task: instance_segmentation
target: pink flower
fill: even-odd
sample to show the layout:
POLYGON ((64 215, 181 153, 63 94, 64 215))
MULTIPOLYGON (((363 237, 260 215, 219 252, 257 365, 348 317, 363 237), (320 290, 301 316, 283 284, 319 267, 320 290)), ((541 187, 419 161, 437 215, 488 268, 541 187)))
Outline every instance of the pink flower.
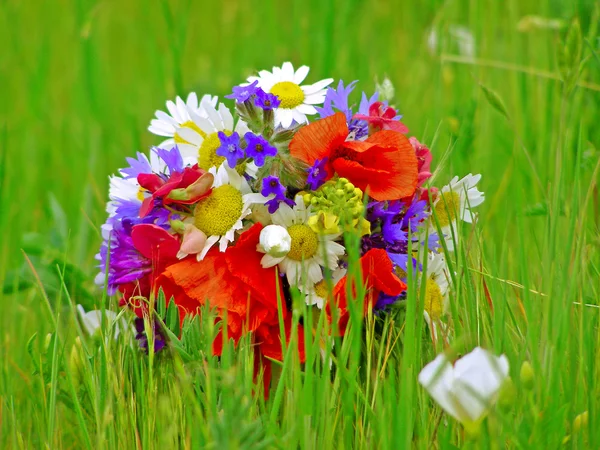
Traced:
POLYGON ((431 177, 430 167, 432 160, 432 156, 430 150, 424 145, 419 142, 415 137, 410 137, 409 141, 415 150, 418 162, 418 187, 422 186, 425 181, 431 177))
POLYGON ((195 226, 191 224, 185 224, 185 225, 181 247, 177 255, 178 259, 182 259, 191 254, 195 254, 200 253, 203 249, 207 239, 207 235, 195 226))
POLYGON ((394 119, 397 115, 396 109, 386 106, 381 102, 374 102, 369 108, 369 115, 358 114, 354 115, 353 119, 363 120, 369 123, 370 127, 376 131, 383 130, 390 130, 402 133, 408 133, 408 129, 401 121, 394 119))

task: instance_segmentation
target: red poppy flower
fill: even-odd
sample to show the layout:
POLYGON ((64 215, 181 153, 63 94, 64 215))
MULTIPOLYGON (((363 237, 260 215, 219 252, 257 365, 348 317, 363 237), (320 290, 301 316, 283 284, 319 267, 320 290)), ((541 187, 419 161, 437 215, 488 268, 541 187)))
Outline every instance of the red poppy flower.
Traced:
POLYGON ((187 167, 181 172, 173 172, 167 180, 156 174, 139 174, 137 180, 141 187, 152 193, 150 197, 145 198, 140 209, 140 217, 143 218, 153 209, 156 199, 161 199, 163 204, 191 204, 195 203, 210 192, 214 179, 213 175, 201 169, 196 164, 192 167, 187 167))
POLYGON ((381 102, 374 102, 369 108, 369 115, 357 114, 352 118, 366 121, 369 123, 370 127, 376 130, 390 130, 402 133, 408 133, 408 128, 401 122, 395 119, 397 113, 395 109, 385 105, 381 102))
MULTIPOLYGON (((258 359, 262 362, 265 369, 264 379, 267 387, 269 382, 270 364, 264 357, 280 360, 284 358, 281 349, 278 310, 278 295, 282 303, 284 298, 276 268, 263 269, 260 262, 263 255, 256 250, 262 225, 257 224, 241 235, 237 243, 223 252, 211 249, 203 260, 197 261, 195 257, 190 257, 169 266, 158 279, 156 285, 162 288, 167 299, 172 297, 182 314, 197 314, 200 307, 206 303, 217 310, 221 319, 227 315, 227 335, 236 342, 247 332, 252 332, 258 359)), ((283 316, 288 340, 291 326, 291 319, 284 302, 283 316)), ((303 334, 299 326, 298 336, 300 359, 304 360, 303 334)), ((222 347, 222 337, 218 336, 213 346, 215 354, 220 354, 222 347)))
MULTIPOLYGON (((377 301, 379 294, 382 292, 388 295, 397 296, 407 288, 406 284, 397 277, 394 272, 392 263, 384 249, 371 249, 362 256, 359 261, 361 266, 362 282, 366 292, 363 308, 363 316, 367 314, 369 308, 372 308, 377 301)), ((341 336, 344 334, 346 329, 349 317, 347 291, 347 283, 352 281, 352 293, 356 296, 356 281, 345 276, 334 286, 333 295, 337 309, 337 329, 341 336)), ((327 303, 326 312, 330 322, 332 321, 331 303, 327 303)))
POLYGON ((289 147, 291 155, 312 166, 317 160, 327 159, 326 171, 328 180, 336 173, 345 178, 377 200, 394 200, 412 195, 416 189, 418 172, 415 151, 406 137, 398 132, 386 130, 375 133, 365 141, 346 141, 349 132, 344 113, 336 114, 314 122, 300 129, 292 140, 289 147))

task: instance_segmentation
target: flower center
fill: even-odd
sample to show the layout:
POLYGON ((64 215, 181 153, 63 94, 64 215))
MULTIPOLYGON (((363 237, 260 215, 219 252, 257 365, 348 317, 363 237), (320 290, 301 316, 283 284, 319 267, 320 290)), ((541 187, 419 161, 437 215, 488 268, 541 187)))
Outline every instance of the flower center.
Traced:
MULTIPOLYGON (((216 154, 216 150, 222 145, 217 132, 213 132, 205 137, 199 149, 198 166, 202 169, 207 171, 213 167, 219 167, 225 160, 225 158, 216 154)), ((228 136, 232 135, 232 130, 223 130, 223 133, 228 136)))
MULTIPOLYGON (((204 134, 205 138, 199 149, 198 166, 202 169, 207 171, 213 167, 219 167, 224 162, 226 158, 216 154, 217 149, 222 145, 217 132, 215 132, 208 135, 204 134)), ((235 168, 240 175, 244 175, 246 168, 246 162, 240 161, 235 168)), ((223 133, 228 136, 234 133, 230 130, 223 130, 223 133)), ((229 144, 228 150, 232 152, 235 151, 235 146, 229 144)))
POLYGON ((146 190, 140 186, 139 186, 137 195, 137 199, 141 202, 143 202, 145 198, 145 194, 146 190))
POLYGON ((441 290, 439 286, 434 279, 430 277, 427 280, 426 284, 424 309, 429 315, 432 320, 437 320, 442 316, 443 312, 443 296, 441 290))
POLYGON ((287 229, 291 239, 291 248, 287 255, 291 260, 301 261, 310 258, 316 254, 318 247, 318 241, 317 234, 307 225, 300 224, 296 225, 293 225, 287 229))
POLYGON ((208 236, 224 236, 240 218, 243 208, 242 193, 231 185, 223 185, 213 189, 209 196, 199 201, 194 212, 195 226, 202 231, 208 236))
POLYGON ((321 298, 325 299, 328 297, 329 291, 325 280, 320 281, 314 285, 314 291, 317 296, 321 298))
POLYGON ((458 193, 454 192, 444 192, 435 207, 435 215, 441 228, 449 225, 455 220, 460 207, 460 197, 458 193))
MULTIPOLYGON (((206 133, 199 128, 193 121, 187 121, 182 124, 181 125, 182 128, 187 128, 191 129, 195 131, 203 137, 206 137, 206 133)), ((189 142, 184 139, 177 133, 175 133, 174 136, 174 141, 178 144, 189 144, 189 142)))
POLYGON ((280 101, 280 108, 291 109, 296 107, 302 104, 305 98, 304 92, 302 90, 297 84, 289 81, 283 81, 275 84, 271 89, 270 93, 276 95, 280 101))

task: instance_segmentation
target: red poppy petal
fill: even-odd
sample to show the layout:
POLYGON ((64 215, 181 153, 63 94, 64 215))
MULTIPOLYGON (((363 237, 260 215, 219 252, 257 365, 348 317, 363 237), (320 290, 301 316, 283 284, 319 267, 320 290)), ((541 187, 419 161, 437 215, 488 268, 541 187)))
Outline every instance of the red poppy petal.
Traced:
POLYGON ((152 224, 138 224, 133 227, 131 234, 132 241, 136 249, 145 257, 154 261, 157 260, 164 262, 171 259, 175 259, 180 247, 180 243, 178 238, 159 226, 152 224))
POLYGON ((322 159, 329 156, 333 150, 341 146, 347 137, 349 131, 346 122, 346 116, 342 113, 337 113, 333 115, 316 121, 301 128, 296 134, 290 143, 289 148, 292 156, 301 160, 310 165, 314 164, 317 159, 322 159))

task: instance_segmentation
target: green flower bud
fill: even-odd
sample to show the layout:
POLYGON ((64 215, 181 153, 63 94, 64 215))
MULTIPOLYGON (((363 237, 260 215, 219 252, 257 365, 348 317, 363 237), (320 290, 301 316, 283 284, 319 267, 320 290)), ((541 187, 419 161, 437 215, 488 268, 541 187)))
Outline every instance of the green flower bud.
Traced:
POLYGON ((525 361, 521 366, 520 375, 520 380, 522 384, 525 389, 529 390, 533 389, 535 382, 535 375, 532 367, 529 361, 525 361))
POLYGON ((340 197, 344 197, 345 193, 342 189, 337 189, 336 192, 336 196, 340 197))
POLYGON ((183 234, 185 231, 185 223, 179 220, 170 220, 169 223, 172 229, 179 234, 183 234))
POLYGON ((355 188, 353 184, 351 183, 347 183, 344 188, 347 193, 351 193, 353 192, 355 188))
POLYGON ((574 418, 573 423, 573 433, 577 433, 578 432, 583 428, 587 427, 589 422, 589 415, 588 411, 585 411, 574 418))

